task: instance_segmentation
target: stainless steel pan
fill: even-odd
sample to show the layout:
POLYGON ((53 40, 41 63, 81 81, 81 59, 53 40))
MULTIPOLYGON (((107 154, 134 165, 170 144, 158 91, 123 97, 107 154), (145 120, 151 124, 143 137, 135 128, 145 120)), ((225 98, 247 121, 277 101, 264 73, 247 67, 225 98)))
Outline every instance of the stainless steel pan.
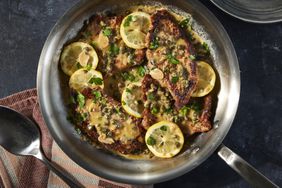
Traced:
MULTIPOLYGON (((237 58, 232 44, 226 32, 214 15, 210 13, 208 9, 195 0, 183 1, 185 0, 157 0, 156 2, 179 8, 185 12, 189 12, 200 26, 200 30, 207 34, 206 37, 211 43, 213 51, 212 52, 220 84, 218 95, 218 100, 214 120, 214 128, 207 133, 199 135, 191 144, 190 149, 178 156, 170 159, 151 161, 143 160, 139 161, 133 160, 129 160, 121 158, 95 148, 81 139, 74 129, 73 125, 66 120, 67 112, 66 101, 68 97, 67 80, 61 72, 58 64, 61 51, 64 44, 75 36, 88 18, 96 12, 102 11, 106 9, 123 9, 132 4, 141 4, 152 3, 152 1, 147 2, 140 0, 124 0, 120 1, 112 0, 83 0, 70 9, 57 23, 49 34, 42 51, 38 68, 37 85, 41 108, 43 116, 52 135, 57 143, 68 156, 78 164, 87 170, 99 176, 116 181, 135 184, 148 184, 160 182, 174 178, 190 171, 196 167, 209 157, 221 144, 229 129, 235 116, 238 104, 240 91, 240 76, 237 58)), ((242 173, 246 173, 239 169, 234 162, 239 161, 232 152, 223 146, 219 150, 220 156, 225 159, 228 163, 242 173)), ((257 174, 254 169, 251 174, 257 174)), ((270 183, 266 179, 263 183, 270 183)), ((249 171, 250 167, 245 168, 249 171)), ((247 178, 248 181, 253 178, 247 178)))

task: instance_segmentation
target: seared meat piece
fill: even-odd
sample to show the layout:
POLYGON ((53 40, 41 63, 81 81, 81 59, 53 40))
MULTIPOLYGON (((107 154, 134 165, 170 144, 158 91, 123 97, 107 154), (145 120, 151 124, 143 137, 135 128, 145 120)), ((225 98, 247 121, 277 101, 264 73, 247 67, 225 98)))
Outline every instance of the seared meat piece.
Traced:
POLYGON ((175 105, 178 109, 182 107, 188 103, 191 95, 195 87, 197 82, 196 71, 196 66, 194 61, 193 50, 191 45, 189 42, 184 30, 178 25, 175 19, 168 11, 164 10, 158 10, 152 17, 152 28, 151 28, 148 36, 149 44, 149 48, 146 53, 148 61, 148 66, 150 70, 158 69, 158 70, 162 71, 163 75, 157 79, 161 86, 167 88, 175 101, 175 105))
MULTIPOLYGON (((192 117, 192 122, 188 122, 187 126, 186 124, 186 129, 187 133, 192 134, 201 132, 205 132, 209 131, 212 127, 210 119, 211 117, 212 98, 212 96, 210 95, 208 95, 203 98, 202 105, 200 109, 195 109, 195 112, 193 113, 197 114, 197 110, 199 110, 198 113, 194 119, 192 117)), ((193 103, 196 104, 196 102, 193 103)), ((194 114, 191 115, 194 116, 194 114)))
POLYGON ((123 110, 120 103, 114 100, 110 97, 103 93, 103 91, 87 89, 83 91, 83 94, 78 94, 82 99, 84 95, 84 104, 77 105, 75 110, 77 115, 81 117, 81 122, 79 123, 79 127, 88 137, 88 138, 96 143, 100 143, 102 146, 120 153, 125 154, 132 154, 137 153, 144 150, 145 146, 144 139, 144 133, 140 124, 140 120, 130 116, 123 110))
POLYGON ((99 58, 98 70, 102 72, 103 74, 110 75, 115 72, 126 69, 133 66, 141 64, 144 60, 145 54, 145 50, 137 50, 127 47, 123 41, 120 35, 120 25, 122 21, 122 16, 109 16, 95 15, 91 17, 87 26, 81 33, 81 40, 85 42, 89 43, 94 46, 97 51, 99 58))
POLYGON ((178 110, 174 107, 171 94, 165 89, 160 86, 158 82, 148 75, 146 75, 142 83, 143 97, 145 104, 145 109, 142 114, 143 116, 142 125, 144 129, 148 129, 153 124, 163 120, 171 121, 179 125, 182 130, 184 134, 189 135, 199 132, 205 132, 211 129, 211 124, 210 119, 211 113, 212 97, 208 95, 202 99, 203 98, 194 98, 190 100, 188 104, 178 110))

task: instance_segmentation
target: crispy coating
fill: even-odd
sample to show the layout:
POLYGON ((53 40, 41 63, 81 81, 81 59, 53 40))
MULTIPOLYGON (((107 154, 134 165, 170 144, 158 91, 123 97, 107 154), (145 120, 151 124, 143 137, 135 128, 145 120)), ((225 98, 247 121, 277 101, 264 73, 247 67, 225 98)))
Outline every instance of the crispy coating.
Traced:
POLYGON ((107 16, 99 15, 95 15, 90 18, 86 28, 82 30, 81 35, 81 40, 85 42, 90 43, 95 48, 98 53, 99 59, 98 70, 102 72, 105 75, 112 75, 113 73, 121 71, 140 64, 144 61, 145 55, 145 49, 137 50, 127 47, 123 41, 120 35, 120 25, 122 21, 123 17, 121 16, 115 16, 111 15, 107 16))
POLYGON ((148 67, 152 70, 156 68, 160 69, 164 75, 163 79, 158 80, 161 86, 167 88, 175 101, 175 107, 180 108, 188 103, 191 95, 197 83, 196 68, 195 62, 193 60, 194 55, 192 46, 189 41, 186 35, 184 30, 178 25, 174 17, 166 10, 160 10, 151 16, 152 22, 152 27, 149 33, 148 38, 150 46, 146 53, 148 61, 148 67))
POLYGON ((78 104, 75 110, 78 115, 82 115, 86 113, 86 118, 80 122, 79 127, 82 132, 92 141, 95 143, 99 143, 99 145, 108 149, 124 154, 134 154, 139 153, 144 150, 145 146, 144 139, 144 132, 141 126, 141 121, 129 115, 121 108, 121 104, 105 94, 101 90, 97 90, 85 89, 82 93, 88 101, 93 101, 90 105, 86 103, 82 109, 78 104), (104 124, 99 125, 99 121, 95 121, 98 125, 93 125, 91 120, 93 117, 91 116, 98 116, 104 124), (122 131, 128 131, 128 134, 132 134, 130 130, 127 129, 134 129, 134 134, 128 136, 133 138, 124 137, 119 135, 123 135, 122 131), (99 100, 95 99, 95 95, 93 95, 93 91, 101 93, 101 97, 99 100), (130 122, 130 128, 125 126, 129 126, 126 122, 130 122), (94 112, 100 112, 98 114, 94 112))
POLYGON ((212 97, 210 95, 206 96, 202 99, 193 98, 186 106, 178 110, 174 107, 171 99, 170 93, 166 92, 166 90, 160 86, 158 82, 151 77, 150 75, 146 75, 142 83, 143 99, 145 101, 145 109, 143 112, 143 116, 142 125, 144 129, 148 129, 153 124, 163 120, 172 121, 178 124, 182 130, 184 134, 189 135, 196 133, 209 131, 212 128, 210 119, 211 117, 212 97), (158 114, 153 114, 152 109, 155 108, 158 110, 158 114), (150 95, 155 97, 150 100, 150 95), (197 106, 194 104, 198 104, 197 106))

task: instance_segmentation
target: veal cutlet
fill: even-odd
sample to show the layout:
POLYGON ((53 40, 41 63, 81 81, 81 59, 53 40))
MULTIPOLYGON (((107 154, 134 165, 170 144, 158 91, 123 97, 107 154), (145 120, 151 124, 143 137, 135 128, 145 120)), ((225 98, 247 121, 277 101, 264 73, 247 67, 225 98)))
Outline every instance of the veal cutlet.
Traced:
POLYGON ((95 143, 99 143, 103 147, 124 154, 135 154, 143 150, 145 146, 144 139, 144 131, 141 125, 141 121, 134 117, 130 116, 125 112, 120 103, 116 101, 99 89, 96 90, 86 89, 81 93, 85 98, 85 103, 83 107, 78 105, 75 110, 77 115, 82 114, 83 117, 79 117, 81 120, 79 126, 83 133, 86 134, 89 139, 95 143))
POLYGON ((155 80, 149 75, 146 75, 142 82, 143 101, 146 101, 144 105, 145 107, 143 114, 142 125, 144 129, 148 129, 151 125, 157 122, 164 121, 164 120, 173 122, 178 124, 182 130, 185 135, 191 135, 195 133, 204 132, 209 131, 212 127, 210 119, 211 115, 212 99, 211 95, 208 95, 203 98, 191 98, 188 104, 187 104, 178 110, 173 107, 172 97, 170 93, 164 88, 160 87, 159 83, 155 80))
POLYGON ((149 45, 146 55, 148 60, 148 67, 150 70, 157 69, 161 70, 163 73, 163 78, 157 79, 161 86, 167 88, 175 101, 175 105, 178 109, 182 107, 189 102, 190 97, 196 86, 197 82, 196 69, 196 65, 194 61, 194 57, 193 48, 188 39, 184 30, 180 27, 178 23, 172 15, 166 10, 159 10, 151 16, 152 24, 151 28, 148 35, 149 45))
POLYGON ((115 73, 140 64, 144 62, 145 54, 145 49, 138 49, 136 50, 128 47, 123 41, 120 35, 120 27, 123 17, 121 16, 109 16, 95 15, 90 18, 86 28, 82 30, 81 34, 81 41, 87 42, 94 46, 97 51, 99 58, 100 62, 97 69, 107 76, 109 76, 115 73))

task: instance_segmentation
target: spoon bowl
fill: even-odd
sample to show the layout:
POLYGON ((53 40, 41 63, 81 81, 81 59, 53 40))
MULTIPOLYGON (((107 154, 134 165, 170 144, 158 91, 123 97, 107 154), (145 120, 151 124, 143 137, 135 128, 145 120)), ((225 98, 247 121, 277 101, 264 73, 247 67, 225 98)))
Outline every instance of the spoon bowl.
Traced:
POLYGON ((29 155, 36 156, 40 151, 40 134, 39 130, 35 124, 31 120, 19 113, 9 108, 0 105, 0 123, 1 121, 0 128, 0 145, 8 151, 16 155, 29 155))
POLYGON ((0 145, 4 148, 9 152, 16 155, 33 156, 39 159, 51 170, 62 179, 71 187, 82 187, 78 182, 74 181, 72 177, 57 166, 50 162, 45 156, 41 149, 40 138, 40 132, 37 125, 32 121, 25 116, 10 108, 0 105, 0 145))

